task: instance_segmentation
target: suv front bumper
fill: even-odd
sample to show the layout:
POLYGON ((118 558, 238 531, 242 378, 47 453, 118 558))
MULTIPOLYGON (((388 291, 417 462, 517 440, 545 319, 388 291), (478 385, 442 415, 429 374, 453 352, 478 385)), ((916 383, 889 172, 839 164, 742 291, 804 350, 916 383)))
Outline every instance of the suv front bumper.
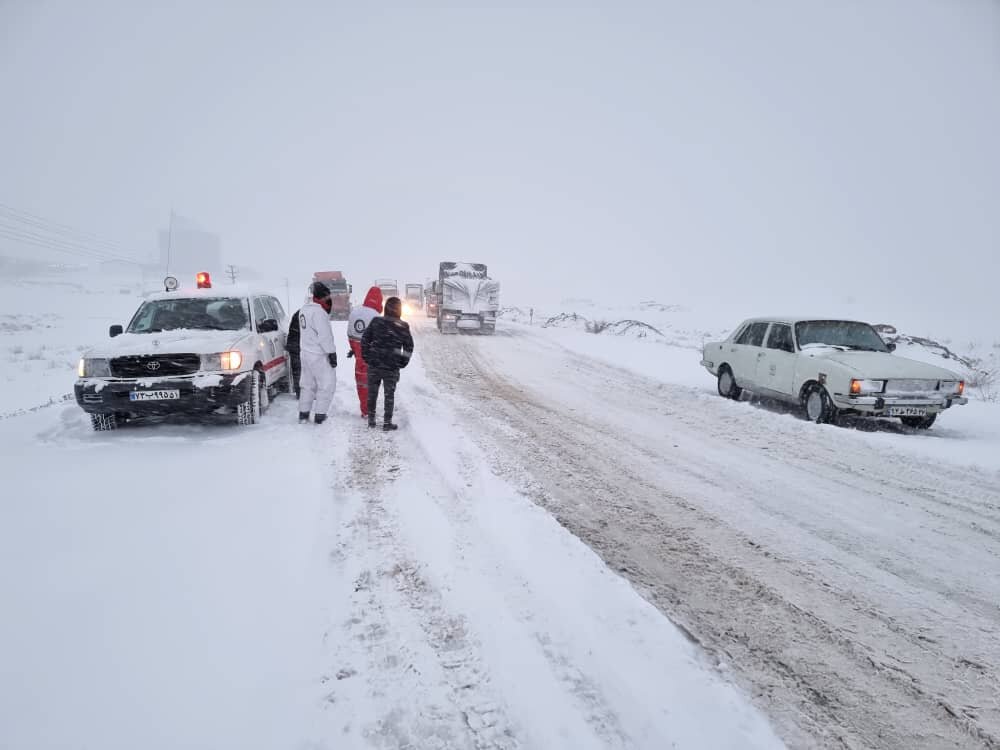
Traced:
POLYGON ((86 378, 77 380, 74 386, 76 401, 85 412, 126 414, 132 416, 160 416, 172 414, 199 413, 210 413, 221 408, 233 408, 249 399, 249 372, 232 374, 205 374, 157 379, 141 379, 86 378), (179 391, 178 399, 135 401, 131 398, 132 392, 179 391))

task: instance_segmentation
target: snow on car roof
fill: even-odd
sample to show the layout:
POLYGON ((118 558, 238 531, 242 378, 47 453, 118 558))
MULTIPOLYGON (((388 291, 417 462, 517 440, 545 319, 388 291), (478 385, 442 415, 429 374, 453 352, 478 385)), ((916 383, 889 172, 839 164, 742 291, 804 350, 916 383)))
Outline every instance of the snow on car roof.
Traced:
POLYGON ((826 315, 812 316, 793 315, 791 316, 763 316, 748 318, 742 322, 778 322, 792 324, 801 322, 822 321, 832 321, 869 324, 868 321, 826 315))
POLYGON ((185 298, 244 298, 257 295, 269 294, 266 292, 255 290, 243 285, 238 284, 205 289, 189 288, 181 288, 172 292, 160 291, 147 294, 144 298, 151 301, 185 298))

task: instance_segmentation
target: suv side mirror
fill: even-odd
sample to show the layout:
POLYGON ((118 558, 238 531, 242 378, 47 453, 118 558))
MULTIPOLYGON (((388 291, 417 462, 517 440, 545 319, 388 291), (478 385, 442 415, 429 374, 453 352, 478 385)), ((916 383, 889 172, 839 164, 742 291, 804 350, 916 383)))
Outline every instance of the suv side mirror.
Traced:
POLYGON ((279 329, 279 322, 275 319, 266 319, 259 322, 257 327, 258 333, 262 333, 277 332, 279 329))
POLYGON ((353 286, 352 284, 348 284, 348 291, 349 293, 353 293, 353 286))
POLYGON ((109 330, 109 336, 113 338, 123 334, 124 330, 122 325, 112 325, 109 330))
POLYGON ((895 343, 891 342, 887 344, 887 348, 890 353, 894 352, 897 348, 895 343))

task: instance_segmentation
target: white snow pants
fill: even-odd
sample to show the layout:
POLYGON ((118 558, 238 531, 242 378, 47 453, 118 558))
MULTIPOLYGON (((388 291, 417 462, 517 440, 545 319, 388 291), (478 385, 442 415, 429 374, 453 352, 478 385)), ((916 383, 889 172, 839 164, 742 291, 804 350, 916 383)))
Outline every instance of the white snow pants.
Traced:
POLYGON ((315 354, 302 352, 301 357, 301 367, 299 413, 328 414, 336 391, 336 369, 331 367, 326 354, 315 354))

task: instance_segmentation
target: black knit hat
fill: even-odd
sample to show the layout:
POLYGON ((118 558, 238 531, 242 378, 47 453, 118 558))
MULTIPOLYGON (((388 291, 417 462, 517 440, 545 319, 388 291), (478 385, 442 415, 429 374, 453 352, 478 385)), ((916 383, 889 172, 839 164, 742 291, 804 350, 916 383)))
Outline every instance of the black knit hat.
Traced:
POLYGON ((312 284, 312 294, 315 299, 320 299, 329 298, 331 295, 330 291, 326 285, 318 281, 312 284))

